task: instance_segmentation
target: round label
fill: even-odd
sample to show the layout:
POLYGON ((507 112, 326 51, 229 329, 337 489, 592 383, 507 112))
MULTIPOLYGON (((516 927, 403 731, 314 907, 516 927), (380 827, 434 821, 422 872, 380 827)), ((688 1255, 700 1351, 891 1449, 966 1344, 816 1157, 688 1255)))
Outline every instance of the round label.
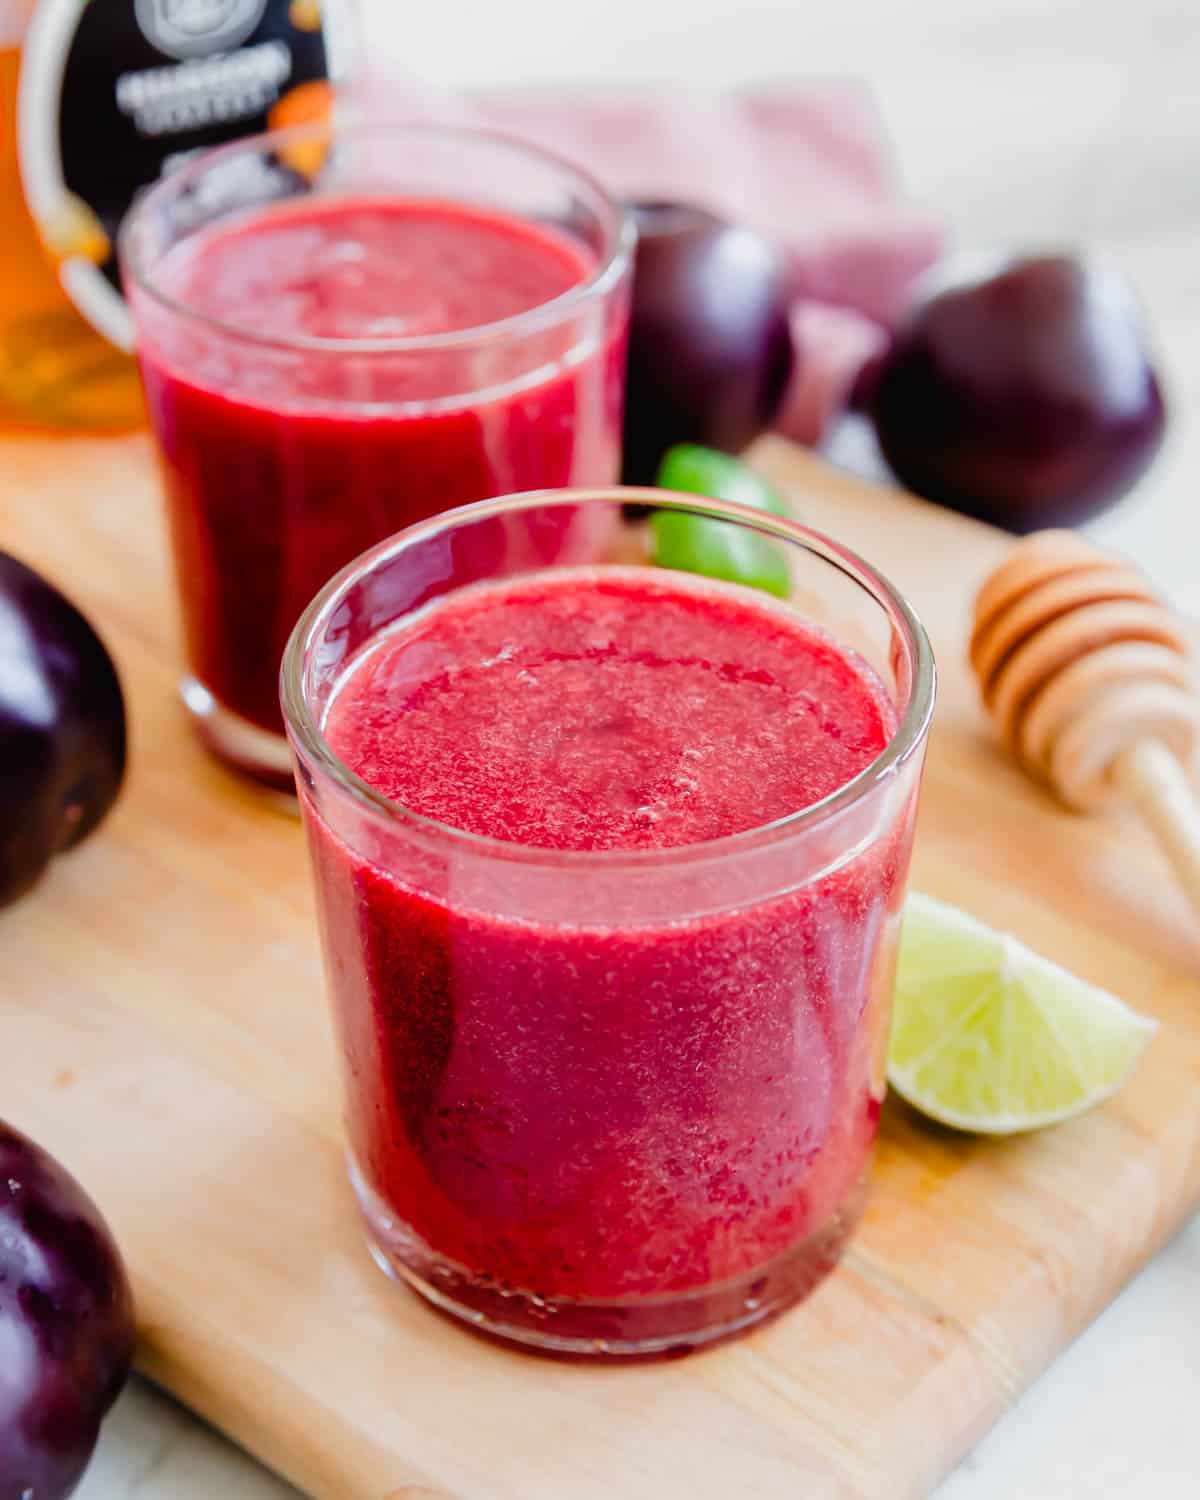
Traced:
POLYGON ((55 258, 64 288, 90 323, 123 349, 133 347, 131 322, 121 294, 115 247, 120 224, 135 194, 198 151, 332 108, 332 92, 321 87, 342 76, 351 28, 344 0, 41 0, 22 52, 18 107, 19 162, 27 202, 44 244, 55 258))
POLYGON ((178 59, 209 55, 214 51, 233 49, 247 39, 261 19, 266 7, 266 0, 135 0, 135 12, 142 31, 147 40, 162 53, 178 59))

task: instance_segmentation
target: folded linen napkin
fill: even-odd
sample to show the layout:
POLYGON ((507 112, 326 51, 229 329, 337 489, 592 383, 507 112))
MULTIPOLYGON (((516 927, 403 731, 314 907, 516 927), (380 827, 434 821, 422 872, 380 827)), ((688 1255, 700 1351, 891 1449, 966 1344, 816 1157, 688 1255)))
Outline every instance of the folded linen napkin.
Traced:
POLYGON ((880 348, 916 277, 938 259, 944 243, 938 222, 907 204, 899 193, 884 133, 868 92, 858 84, 838 82, 752 88, 721 94, 673 89, 544 88, 456 95, 436 92, 407 79, 369 72, 360 85, 359 102, 365 112, 393 118, 424 118, 484 124, 550 148, 586 167, 617 196, 688 200, 765 232, 787 253, 794 295, 793 326, 799 358, 777 425, 788 435, 806 444, 817 444, 838 412, 862 364, 880 348))

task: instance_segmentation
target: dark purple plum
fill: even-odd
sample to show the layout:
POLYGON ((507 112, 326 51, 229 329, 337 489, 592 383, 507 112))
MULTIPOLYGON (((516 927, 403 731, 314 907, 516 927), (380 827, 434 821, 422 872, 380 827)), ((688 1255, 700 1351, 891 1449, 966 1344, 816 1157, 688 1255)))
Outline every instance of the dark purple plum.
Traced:
POLYGON ((73 1492, 92 1455, 101 1422, 128 1376, 133 1356, 134 1334, 132 1299, 120 1254, 96 1206, 67 1171, 26 1137, 0 1122, 0 1500, 63 1500, 73 1492))
POLYGON ((995 263, 984 273, 954 269, 913 306, 871 381, 868 398, 882 453, 896 476, 919 495, 1018 532, 1082 521, 1120 499, 1141 476, 1159 448, 1165 424, 1164 399, 1146 348, 1139 308, 1126 279, 1111 269, 1068 255, 1043 255, 995 263))
POLYGON ((55 587, 16 559, 0 551, 0 907, 17 899, 38 879, 54 855, 79 843, 99 824, 117 797, 123 778, 126 755, 126 720, 121 689, 111 657, 87 620, 55 587))
POLYGON ((645 203, 633 205, 639 233, 635 264, 625 416, 623 477, 627 483, 650 484, 666 449, 678 443, 694 443, 736 454, 770 425, 778 409, 794 364, 784 263, 768 241, 754 231, 729 224, 705 210, 683 204, 645 203))

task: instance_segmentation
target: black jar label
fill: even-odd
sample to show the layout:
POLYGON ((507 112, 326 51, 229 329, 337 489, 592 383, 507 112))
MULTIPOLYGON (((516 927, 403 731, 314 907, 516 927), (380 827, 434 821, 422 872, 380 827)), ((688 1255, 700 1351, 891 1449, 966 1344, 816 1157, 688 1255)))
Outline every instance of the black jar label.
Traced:
POLYGON ((124 348, 132 347, 132 329, 120 288, 115 246, 120 223, 136 193, 199 151, 270 128, 325 117, 332 105, 331 84, 346 72, 353 32, 347 0, 41 0, 22 49, 18 129, 22 182, 31 213, 68 294, 96 329, 124 348))

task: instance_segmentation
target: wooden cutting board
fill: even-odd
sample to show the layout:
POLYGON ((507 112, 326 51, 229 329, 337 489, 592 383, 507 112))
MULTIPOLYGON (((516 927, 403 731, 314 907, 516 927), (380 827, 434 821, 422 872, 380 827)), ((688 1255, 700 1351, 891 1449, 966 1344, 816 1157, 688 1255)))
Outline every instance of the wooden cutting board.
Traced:
POLYGON ((320 1500, 898 1500, 924 1494, 1184 1217, 1200 1196, 1200 934, 1156 853, 1134 825, 1073 819, 1023 782, 992 747, 961 660, 969 593, 1007 545, 1001 534, 891 492, 863 486, 776 442, 760 449, 761 461, 794 496, 797 514, 869 555, 909 594, 932 633, 943 674, 914 867, 919 884, 1001 925, 1165 1023, 1135 1079, 1115 1100, 1083 1119, 1022 1141, 975 1141, 926 1125, 897 1103, 887 1106, 868 1217, 844 1264, 802 1308, 736 1344, 676 1362, 595 1369, 514 1353, 473 1337, 384 1280, 367 1258, 343 1176, 335 1083, 302 837, 296 820, 210 763, 192 742, 174 698, 177 646, 149 446, 135 440, 0 445, 0 543, 44 569, 75 597, 107 635, 125 678, 132 719, 132 773, 118 809, 95 838, 59 864, 31 898, 0 916, 0 1111, 64 1159, 105 1207, 131 1264, 141 1314, 141 1368, 320 1500))

